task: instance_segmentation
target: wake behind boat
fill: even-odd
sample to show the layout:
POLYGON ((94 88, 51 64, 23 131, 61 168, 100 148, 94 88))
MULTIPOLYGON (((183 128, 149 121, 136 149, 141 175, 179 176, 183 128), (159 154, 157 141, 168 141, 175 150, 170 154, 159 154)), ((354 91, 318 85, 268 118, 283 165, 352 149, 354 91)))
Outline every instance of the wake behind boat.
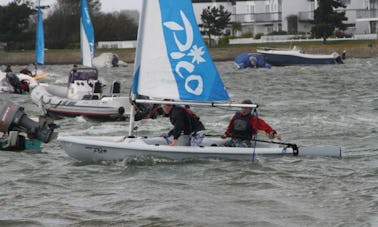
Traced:
POLYGON ((343 62, 340 55, 335 52, 329 55, 309 54, 304 53, 302 50, 295 46, 291 49, 285 49, 265 48, 257 49, 257 52, 263 55, 266 61, 273 66, 280 66, 301 65, 324 64, 342 64, 343 62))
MULTIPOLYGON (((134 103, 150 103, 163 104, 231 107, 240 107, 257 108, 257 104, 234 104, 230 102, 229 96, 201 35, 193 13, 192 2, 188 0, 144 0, 139 27, 132 92, 134 103), (137 99, 138 96, 147 96, 151 99, 137 99)), ((81 161, 115 161, 138 157, 158 157, 175 160, 205 158, 217 158, 235 160, 249 160, 256 155, 280 155, 287 153, 298 155, 327 155, 341 157, 340 147, 331 146, 323 147, 310 147, 303 149, 288 143, 265 142, 257 141, 253 147, 226 147, 224 139, 206 137, 198 147, 184 146, 169 146, 170 142, 164 137, 133 137, 135 109, 132 105, 130 116, 129 137, 124 137, 103 136, 99 137, 81 136, 69 136, 59 135, 58 140, 62 143, 64 151, 70 156, 81 161)))

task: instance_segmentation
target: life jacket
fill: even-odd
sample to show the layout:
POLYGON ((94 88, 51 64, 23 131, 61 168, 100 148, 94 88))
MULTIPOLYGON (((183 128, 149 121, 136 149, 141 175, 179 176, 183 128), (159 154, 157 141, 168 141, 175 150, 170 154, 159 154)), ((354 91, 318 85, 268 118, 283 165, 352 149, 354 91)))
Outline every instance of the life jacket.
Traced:
POLYGON ((250 120, 252 117, 252 115, 250 114, 243 116, 239 113, 237 113, 232 124, 231 130, 232 132, 232 137, 235 138, 246 140, 250 140, 252 138, 253 132, 253 128, 251 124, 250 125, 250 120))
POLYGON ((180 106, 176 106, 173 108, 179 108, 184 110, 187 114, 188 120, 188 125, 189 123, 187 130, 190 130, 185 132, 183 133, 185 134, 189 134, 193 132, 202 131, 200 130, 205 130, 205 128, 200 119, 196 114, 194 114, 192 110, 187 107, 180 106))
POLYGON ((25 80, 21 80, 20 83, 20 87, 21 91, 24 91, 29 92, 29 85, 27 81, 25 80))

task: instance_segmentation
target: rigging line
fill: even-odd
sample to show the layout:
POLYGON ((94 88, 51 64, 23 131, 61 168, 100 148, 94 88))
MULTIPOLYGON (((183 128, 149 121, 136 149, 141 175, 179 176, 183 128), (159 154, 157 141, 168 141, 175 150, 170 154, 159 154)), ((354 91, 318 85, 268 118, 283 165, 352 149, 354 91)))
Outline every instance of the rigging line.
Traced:
MULTIPOLYGON (((253 152, 251 156, 251 161, 253 162, 255 161, 256 149, 258 136, 257 132, 258 126, 258 115, 257 110, 258 109, 254 108, 252 116, 252 118, 255 113, 256 117, 256 135, 254 141, 253 148, 253 152)), ((253 130, 254 130, 252 127, 252 133, 253 135, 253 130)))

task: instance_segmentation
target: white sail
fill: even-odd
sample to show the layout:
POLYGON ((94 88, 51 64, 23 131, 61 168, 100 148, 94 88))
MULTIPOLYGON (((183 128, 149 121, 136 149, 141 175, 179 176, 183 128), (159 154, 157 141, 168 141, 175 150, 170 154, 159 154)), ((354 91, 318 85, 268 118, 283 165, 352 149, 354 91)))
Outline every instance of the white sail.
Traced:
POLYGON ((89 12, 88 5, 86 0, 81 0, 81 14, 80 27, 81 49, 82 65, 86 66, 91 67, 93 66, 94 48, 94 31, 89 12))
POLYGON ((145 0, 143 7, 138 37, 138 44, 136 58, 133 90, 135 94, 145 95, 155 99, 166 99, 183 100, 203 102, 227 101, 229 97, 222 81, 203 40, 193 13, 192 2, 189 0, 174 1, 170 0, 145 0))

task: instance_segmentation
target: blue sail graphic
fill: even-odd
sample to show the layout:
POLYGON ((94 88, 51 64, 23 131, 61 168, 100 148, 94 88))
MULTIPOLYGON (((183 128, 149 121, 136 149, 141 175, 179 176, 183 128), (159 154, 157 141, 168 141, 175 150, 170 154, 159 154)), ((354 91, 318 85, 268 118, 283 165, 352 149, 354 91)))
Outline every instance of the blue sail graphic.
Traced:
POLYGON ((94 54, 94 31, 90 16, 89 11, 88 5, 86 0, 81 0, 81 48, 82 60, 82 64, 86 66, 92 66, 92 62, 94 54))
POLYGON ((171 69, 175 76, 180 98, 182 100, 209 101, 227 101, 229 97, 224 85, 206 46, 200 33, 194 14, 191 0, 160 0, 160 7, 162 22, 162 27, 166 46, 171 69))
POLYGON ((35 60, 37 64, 44 64, 44 35, 43 20, 42 13, 40 5, 40 0, 38 0, 37 22, 36 34, 35 51, 35 60))

